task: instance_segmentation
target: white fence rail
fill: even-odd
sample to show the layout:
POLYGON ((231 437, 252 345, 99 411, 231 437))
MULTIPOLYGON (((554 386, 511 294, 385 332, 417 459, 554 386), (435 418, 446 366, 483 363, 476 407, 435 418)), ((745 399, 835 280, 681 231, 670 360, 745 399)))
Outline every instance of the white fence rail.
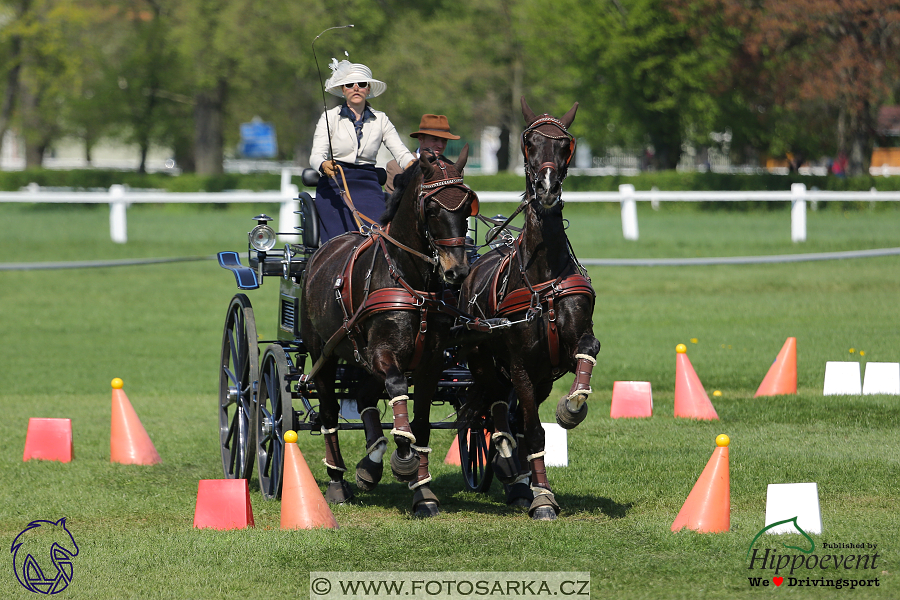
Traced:
MULTIPOLYGON (((127 243, 127 206, 136 203, 280 203, 280 209, 277 229, 283 241, 296 242, 299 236, 290 234, 298 224, 297 214, 299 188, 291 183, 291 171, 283 170, 280 191, 263 192, 233 191, 214 193, 175 193, 147 191, 132 191, 121 185, 113 185, 107 192, 46 191, 33 184, 22 192, 0 192, 0 202, 43 203, 108 203, 110 207, 110 235, 113 242, 127 243)), ((795 242, 804 242, 807 236, 806 220, 807 202, 844 201, 900 201, 900 192, 841 192, 808 190, 804 184, 792 184, 790 191, 636 191, 632 184, 622 184, 617 192, 564 192, 565 202, 616 202, 621 204, 622 228, 624 239, 639 240, 637 201, 648 201, 656 208, 660 202, 745 201, 791 201, 791 239, 795 242)), ((481 202, 520 203, 522 194, 518 192, 478 192, 481 202)))

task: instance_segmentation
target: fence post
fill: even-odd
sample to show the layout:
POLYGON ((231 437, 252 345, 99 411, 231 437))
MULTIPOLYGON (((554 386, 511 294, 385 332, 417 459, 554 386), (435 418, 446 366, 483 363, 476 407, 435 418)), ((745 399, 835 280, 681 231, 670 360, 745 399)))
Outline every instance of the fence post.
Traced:
POLYGON ((297 213, 300 209, 298 200, 299 194, 299 187, 291 183, 291 170, 284 168, 281 172, 281 185, 280 189, 282 197, 279 216, 278 227, 280 234, 280 241, 288 243, 298 243, 300 239, 298 233, 290 233, 296 232, 299 225, 299 217, 297 213))
POLYGON ((127 203, 125 200, 125 186, 118 184, 114 184, 109 187, 110 203, 110 234, 112 242, 123 244, 127 242, 127 219, 126 215, 127 207, 127 203))
POLYGON ((636 201, 634 197, 635 189, 632 184, 621 184, 619 187, 619 192, 622 197, 621 204, 621 212, 623 236, 628 240, 638 240, 639 236, 636 206, 636 201))
POLYGON ((806 216, 806 199, 807 191, 805 183, 795 183, 791 185, 791 193, 792 197, 791 206, 791 236, 792 242, 805 242, 807 237, 806 216))

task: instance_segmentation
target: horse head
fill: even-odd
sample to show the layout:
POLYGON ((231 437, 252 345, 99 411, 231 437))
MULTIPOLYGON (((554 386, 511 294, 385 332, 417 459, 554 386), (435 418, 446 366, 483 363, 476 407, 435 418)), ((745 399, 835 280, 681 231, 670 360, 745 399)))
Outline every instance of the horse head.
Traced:
MULTIPOLYGON (((469 267, 465 246, 466 235, 468 228, 468 217, 478 213, 478 199, 476 194, 463 183, 463 169, 467 161, 469 148, 467 143, 454 164, 442 156, 436 156, 428 152, 421 152, 418 163, 422 178, 417 188, 417 225, 435 259, 436 265, 442 279, 448 284, 457 285, 468 275, 469 267)), ((392 229, 392 233, 399 233, 392 229)))
POLYGON ((536 200, 546 209, 550 209, 560 201, 562 182, 566 175, 569 163, 574 155, 576 138, 567 131, 574 120, 578 105, 577 101, 573 106, 560 120, 546 114, 537 116, 528 105, 523 95, 521 99, 522 111, 527 125, 521 137, 521 146, 525 161, 525 169, 527 181, 527 195, 536 200))

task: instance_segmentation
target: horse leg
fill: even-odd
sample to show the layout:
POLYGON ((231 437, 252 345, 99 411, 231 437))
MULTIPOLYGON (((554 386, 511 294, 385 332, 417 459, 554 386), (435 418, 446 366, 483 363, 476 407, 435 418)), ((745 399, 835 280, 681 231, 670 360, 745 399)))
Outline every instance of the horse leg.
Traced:
MULTIPOLYGON (((530 489, 531 473, 527 458, 529 452, 524 433, 517 431, 516 436, 517 445, 518 467, 517 475, 513 482, 507 486, 507 494, 506 501, 507 505, 522 508, 529 508, 534 498, 534 494, 530 489)), ((518 412, 518 422, 523 424, 522 410, 521 405, 519 405, 518 412)))
MULTIPOLYGON (((414 480, 409 483, 409 488, 414 491, 412 506, 415 517, 423 518, 432 517, 439 513, 440 502, 438 498, 430 488, 431 476, 429 470, 429 456, 432 450, 429 446, 431 429, 430 416, 431 404, 438 382, 443 362, 421 367, 414 377, 414 381, 416 392, 414 403, 414 417, 411 425, 412 431, 417 441, 412 447, 419 457, 418 471, 414 480)), ((442 361, 443 357, 441 353, 437 353, 438 358, 442 361)))
POLYGON ((488 407, 494 424, 494 431, 491 437, 497 451, 494 457, 492 467, 499 480, 505 484, 512 484, 518 477, 519 465, 514 454, 517 444, 510 427, 508 409, 510 395, 501 382, 497 374, 497 368, 492 356, 480 346, 476 346, 469 352, 467 359, 469 367, 474 379, 479 382, 484 389, 488 398, 504 398, 495 401, 488 407))
POLYGON ((556 411, 556 422, 565 429, 572 429, 584 420, 588 412, 587 397, 591 393, 590 382, 592 370, 596 363, 596 357, 600 347, 599 342, 590 331, 583 333, 578 342, 576 352, 574 356, 576 363, 574 368, 575 378, 568 394, 559 400, 556 411))
POLYGON ((381 383, 376 377, 370 377, 365 383, 358 400, 360 408, 359 413, 364 426, 366 439, 366 455, 358 463, 356 467, 356 482, 358 487, 365 491, 372 491, 380 481, 383 473, 383 456, 387 448, 387 438, 383 435, 377 403, 381 383))
POLYGON ((495 431, 491 436, 496 453, 493 460, 493 469, 495 474, 503 484, 511 484, 516 480, 519 474, 519 466, 515 452, 518 444, 511 431, 509 423, 508 402, 503 400, 498 400, 491 405, 490 410, 494 424, 495 431))
POLYGON ((525 456, 531 468, 531 487, 534 497, 529 508, 529 514, 533 520, 555 520, 560 511, 547 478, 544 460, 545 452, 545 434, 539 417, 537 397, 545 398, 549 390, 539 390, 528 377, 526 370, 520 366, 512 369, 513 382, 523 413, 523 426, 526 444, 530 453, 525 456))
POLYGON ((416 439, 411 430, 408 413, 407 403, 409 399, 408 392, 408 384, 406 378, 393 359, 392 353, 386 350, 376 352, 376 359, 374 363, 376 371, 385 374, 385 388, 390 399, 389 405, 392 409, 393 417, 393 428, 391 432, 397 445, 390 459, 391 468, 394 475, 399 481, 409 482, 414 480, 418 472, 419 456, 412 448, 412 444, 416 444, 416 439))
POLYGON ((353 497, 353 492, 343 478, 346 468, 340 451, 338 433, 338 404, 333 390, 334 386, 337 362, 334 358, 324 364, 315 378, 316 388, 319 392, 320 405, 321 429, 325 443, 325 457, 323 461, 330 479, 325 496, 326 500, 330 503, 340 504, 350 501, 353 497))

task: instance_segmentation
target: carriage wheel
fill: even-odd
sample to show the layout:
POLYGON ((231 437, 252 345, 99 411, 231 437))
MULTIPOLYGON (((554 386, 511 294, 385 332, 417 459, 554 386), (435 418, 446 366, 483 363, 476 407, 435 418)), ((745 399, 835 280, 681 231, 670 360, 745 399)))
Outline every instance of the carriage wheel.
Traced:
POLYGON ((219 390, 219 413, 220 445, 225 477, 231 479, 249 479, 253 467, 254 455, 252 442, 255 426, 255 397, 259 374, 258 370, 259 350, 257 344, 257 332, 252 307, 246 295, 236 294, 229 305, 223 335, 220 365, 219 390))
POLYGON ((284 465, 284 433, 293 427, 293 417, 292 398, 288 376, 292 371, 292 365, 282 346, 273 343, 266 349, 261 362, 259 391, 256 418, 256 447, 259 482, 263 496, 268 499, 279 498, 281 494, 284 465))
POLYGON ((481 427, 476 426, 458 430, 458 442, 462 472, 466 489, 470 491, 485 493, 489 490, 493 476, 491 461, 494 451, 493 444, 489 442, 490 431, 481 427))

